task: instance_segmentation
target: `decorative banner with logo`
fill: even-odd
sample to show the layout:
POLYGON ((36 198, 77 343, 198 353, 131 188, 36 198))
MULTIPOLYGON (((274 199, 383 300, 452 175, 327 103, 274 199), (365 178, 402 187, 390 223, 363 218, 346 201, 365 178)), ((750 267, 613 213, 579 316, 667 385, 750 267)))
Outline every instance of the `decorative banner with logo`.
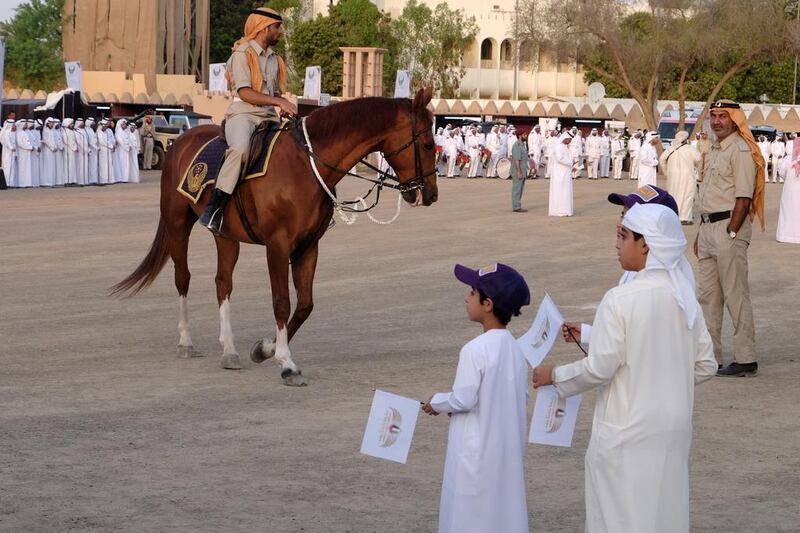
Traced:
POLYGON ((558 336, 561 327, 564 322, 563 318, 549 294, 545 294, 531 328, 523 335, 517 339, 518 343, 530 365, 534 368, 539 365, 549 352, 558 336))
POLYGON ((322 71, 320 66, 311 66, 306 67, 305 76, 303 98, 319 101, 320 100, 322 71))
POLYGON ((65 62, 65 73, 67 86, 75 91, 81 91, 82 83, 82 70, 80 61, 71 61, 69 62, 65 62))
POLYGON ((228 83, 225 77, 226 69, 226 63, 215 63, 209 65, 209 84, 208 91, 219 91, 223 92, 228 90, 228 83))
POLYGON ((419 401, 378 390, 376 389, 360 451, 363 454, 404 464, 406 462, 413 436, 420 407, 419 401))
POLYGON ((395 98, 409 98, 411 94, 411 85, 410 72, 406 70, 398 70, 396 76, 396 81, 394 95, 395 98))
POLYGON ((565 447, 571 447, 577 416, 582 398, 580 394, 565 399, 560 398, 554 386, 547 386, 538 388, 535 406, 531 422, 528 443, 565 447))

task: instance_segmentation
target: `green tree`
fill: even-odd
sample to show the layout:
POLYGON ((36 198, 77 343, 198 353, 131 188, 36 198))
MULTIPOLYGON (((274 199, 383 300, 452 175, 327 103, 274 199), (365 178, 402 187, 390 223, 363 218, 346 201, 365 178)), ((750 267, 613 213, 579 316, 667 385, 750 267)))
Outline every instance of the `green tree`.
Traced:
POLYGON ((414 0, 409 0, 399 18, 392 23, 392 32, 397 43, 397 65, 411 72, 413 89, 432 84, 435 92, 444 98, 456 97, 461 80, 466 72, 460 62, 463 54, 473 42, 478 31, 474 17, 465 17, 462 10, 452 10, 444 3, 438 4, 433 11, 426 5, 414 0))
POLYGON ((387 79, 391 76, 391 86, 393 86, 396 43, 390 30, 390 20, 388 16, 380 12, 370 0, 341 0, 338 4, 332 5, 328 16, 319 15, 314 19, 297 23, 288 40, 293 63, 301 80, 307 66, 321 66, 323 71, 322 90, 332 94, 340 94, 342 85, 342 72, 343 64, 342 53, 338 48, 350 46, 383 48, 387 50, 384 59, 384 87, 388 87, 387 79))
POLYGON ((6 38, 5 78, 13 85, 24 88, 49 91, 65 85, 62 44, 62 18, 64 0, 31 0, 26 4, 20 5, 16 10, 15 16, 5 22, 0 23, 0 35, 6 38))

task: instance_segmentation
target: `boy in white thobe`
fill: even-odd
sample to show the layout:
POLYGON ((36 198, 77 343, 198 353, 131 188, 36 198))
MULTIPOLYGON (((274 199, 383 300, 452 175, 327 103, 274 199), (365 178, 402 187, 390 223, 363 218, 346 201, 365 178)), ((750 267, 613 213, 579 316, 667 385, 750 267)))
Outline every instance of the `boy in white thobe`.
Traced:
POLYGON ((16 131, 17 161, 17 175, 16 186, 22 188, 33 187, 32 157, 33 147, 30 136, 27 131, 28 125, 26 120, 20 120, 20 125, 16 131))
POLYGON ((439 533, 529 533, 524 476, 527 409, 527 363, 514 337, 505 327, 512 315, 517 316, 521 307, 530 303, 529 289, 523 277, 509 266, 497 263, 475 271, 458 264, 455 268, 455 277, 472 288, 465 301, 468 318, 483 325, 484 333, 462 347, 452 392, 435 394, 422 408, 429 414, 449 413, 451 417, 440 506, 439 533))
POLYGON ((131 123, 129 127, 129 134, 128 138, 130 143, 129 162, 129 182, 134 183, 140 183, 140 176, 138 160, 138 155, 140 151, 139 137, 135 123, 131 123))
POLYGON ((642 145, 641 136, 641 132, 637 131, 628 141, 628 149, 630 157, 630 163, 629 178, 632 180, 638 180, 639 158, 639 152, 642 145))
POLYGON ((599 387, 591 437, 585 461, 586 533, 676 533, 689 531, 689 456, 692 433, 694 386, 714 376, 717 366, 710 337, 692 286, 677 266, 686 249, 686 241, 677 215, 664 205, 634 205, 626 214, 617 230, 617 255, 624 269, 637 272, 635 280, 609 290, 598 308, 588 357, 578 362, 554 368, 550 363, 534 368, 534 387, 553 384, 562 398, 599 387))
POLYGON ((95 121, 92 117, 86 120, 86 126, 84 130, 87 138, 88 152, 87 183, 91 185, 95 185, 99 183, 98 168, 99 145, 95 128, 95 121))
POLYGON ((7 186, 12 188, 17 186, 17 162, 16 121, 12 119, 7 119, 3 125, 2 131, 0 131, 0 144, 2 144, 2 166, 4 173, 7 186))

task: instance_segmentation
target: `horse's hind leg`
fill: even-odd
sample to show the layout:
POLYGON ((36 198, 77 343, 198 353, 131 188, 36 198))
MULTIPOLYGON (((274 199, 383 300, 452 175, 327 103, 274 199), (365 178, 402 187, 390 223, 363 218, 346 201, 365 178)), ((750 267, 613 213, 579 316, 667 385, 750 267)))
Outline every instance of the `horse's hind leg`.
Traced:
POLYGON ((178 221, 167 231, 170 237, 169 242, 170 253, 175 268, 174 279, 176 288, 179 294, 179 316, 178 329, 180 336, 177 352, 178 357, 187 358, 202 356, 194 348, 189 331, 188 318, 188 291, 191 276, 188 267, 187 257, 189 236, 196 218, 193 212, 188 212, 182 221, 178 221))
POLYGON ((238 370, 242 368, 240 357, 235 347, 230 314, 230 296, 232 292, 232 274, 239 256, 240 246, 239 242, 216 236, 217 254, 218 261, 216 278, 215 278, 220 318, 220 335, 219 340, 223 348, 221 363, 222 368, 238 370))

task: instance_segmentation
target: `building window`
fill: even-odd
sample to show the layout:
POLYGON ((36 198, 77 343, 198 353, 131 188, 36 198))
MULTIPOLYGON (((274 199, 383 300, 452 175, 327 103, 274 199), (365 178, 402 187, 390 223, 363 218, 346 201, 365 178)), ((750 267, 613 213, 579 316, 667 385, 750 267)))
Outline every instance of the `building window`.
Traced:
POLYGON ((493 48, 491 39, 485 39, 481 45, 481 61, 491 61, 493 57, 493 48))
POLYGON ((511 39, 506 39, 501 43, 500 50, 500 68, 508 70, 509 69, 513 69, 513 45, 511 39))

